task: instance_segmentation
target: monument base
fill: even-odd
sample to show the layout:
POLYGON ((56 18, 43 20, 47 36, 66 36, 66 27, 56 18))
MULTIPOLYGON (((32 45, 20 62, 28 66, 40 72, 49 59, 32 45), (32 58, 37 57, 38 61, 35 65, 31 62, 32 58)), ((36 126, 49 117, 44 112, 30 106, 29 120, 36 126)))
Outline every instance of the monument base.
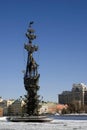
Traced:
POLYGON ((28 117, 10 117, 9 116, 8 121, 15 122, 51 122, 52 120, 52 119, 45 116, 30 116, 28 117))

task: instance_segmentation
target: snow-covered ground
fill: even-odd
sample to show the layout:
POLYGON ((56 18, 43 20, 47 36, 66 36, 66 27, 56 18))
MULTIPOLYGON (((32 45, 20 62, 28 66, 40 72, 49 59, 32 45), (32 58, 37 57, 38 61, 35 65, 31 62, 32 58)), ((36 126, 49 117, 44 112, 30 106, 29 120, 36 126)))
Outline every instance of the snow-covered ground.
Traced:
POLYGON ((26 123, 20 122, 7 122, 5 117, 1 118, 0 119, 0 130, 87 130, 87 120, 68 120, 54 119, 52 122, 48 123, 32 123, 24 122, 26 123))
POLYGON ((0 121, 7 121, 7 117, 0 117, 0 121))

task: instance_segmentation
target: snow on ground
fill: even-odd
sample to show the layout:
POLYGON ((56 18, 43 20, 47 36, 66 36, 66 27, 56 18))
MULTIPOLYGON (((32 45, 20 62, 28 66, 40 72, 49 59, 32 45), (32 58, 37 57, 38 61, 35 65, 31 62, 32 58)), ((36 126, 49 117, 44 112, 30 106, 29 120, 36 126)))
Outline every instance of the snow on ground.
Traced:
POLYGON ((24 122, 26 123, 20 122, 7 122, 3 117, 3 122, 0 117, 0 130, 87 130, 87 120, 60 120, 56 119, 58 120, 53 120, 52 122, 46 123, 32 123, 24 122))
POLYGON ((0 117, 0 121, 7 121, 7 117, 0 117))

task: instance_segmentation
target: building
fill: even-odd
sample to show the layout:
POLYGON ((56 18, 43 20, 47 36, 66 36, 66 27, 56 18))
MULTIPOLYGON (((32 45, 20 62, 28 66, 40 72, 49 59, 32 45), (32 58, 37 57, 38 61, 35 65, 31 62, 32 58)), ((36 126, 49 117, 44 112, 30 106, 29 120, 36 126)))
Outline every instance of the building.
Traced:
POLYGON ((16 116, 21 115, 22 115, 22 101, 18 99, 16 100, 10 105, 9 104, 8 111, 8 115, 16 116))
POLYGON ((67 109, 68 107, 68 105, 67 104, 63 105, 64 104, 58 104, 57 107, 57 113, 61 114, 63 109, 67 109))
POLYGON ((0 117, 4 116, 3 115, 3 108, 0 108, 0 117))
POLYGON ((16 100, 12 99, 8 99, 10 100, 7 100, 7 107, 8 107, 16 100))
POLYGON ((4 101, 3 100, 1 96, 0 97, 0 102, 4 101))
POLYGON ((40 104, 41 108, 40 106, 39 114, 55 114, 57 111, 57 104, 52 102, 44 102, 40 104))
POLYGON ((0 116, 5 116, 12 115, 16 116, 14 115, 20 115, 24 114, 22 113, 26 111, 24 111, 24 106, 25 104, 24 99, 20 98, 16 100, 12 99, 6 100, 2 99, 2 97, 0 97, 0 116))
POLYGON ((85 84, 81 83, 77 84, 73 84, 71 91, 64 91, 60 94, 58 96, 60 105, 61 104, 67 104, 72 103, 76 103, 80 106, 78 107, 84 107, 85 104, 87 104, 87 86, 85 84))
POLYGON ((7 100, 3 100, 1 96, 0 98, 0 116, 6 116, 8 112, 7 107, 7 100))

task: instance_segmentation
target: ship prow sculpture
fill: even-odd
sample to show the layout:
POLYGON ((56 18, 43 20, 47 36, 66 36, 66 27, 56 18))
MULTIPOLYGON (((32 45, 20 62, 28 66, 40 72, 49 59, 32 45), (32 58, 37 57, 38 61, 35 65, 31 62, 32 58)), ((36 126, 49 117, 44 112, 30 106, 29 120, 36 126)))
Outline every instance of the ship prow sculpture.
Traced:
POLYGON ((39 115, 39 104, 40 102, 38 92, 40 88, 39 83, 40 74, 38 73, 38 69, 39 65, 36 62, 33 55, 37 50, 38 52, 38 46, 33 44, 32 42, 35 38, 36 40, 36 37, 34 29, 32 29, 32 24, 34 23, 33 21, 29 23, 29 27, 27 31, 26 36, 28 39, 28 43, 24 45, 24 47, 27 51, 28 55, 27 57, 27 61, 26 70, 24 76, 24 85, 26 92, 27 90, 26 101, 26 115, 28 116, 20 117, 12 117, 11 116, 10 121, 17 122, 23 121, 24 122, 48 122, 53 120, 44 116, 39 115))

